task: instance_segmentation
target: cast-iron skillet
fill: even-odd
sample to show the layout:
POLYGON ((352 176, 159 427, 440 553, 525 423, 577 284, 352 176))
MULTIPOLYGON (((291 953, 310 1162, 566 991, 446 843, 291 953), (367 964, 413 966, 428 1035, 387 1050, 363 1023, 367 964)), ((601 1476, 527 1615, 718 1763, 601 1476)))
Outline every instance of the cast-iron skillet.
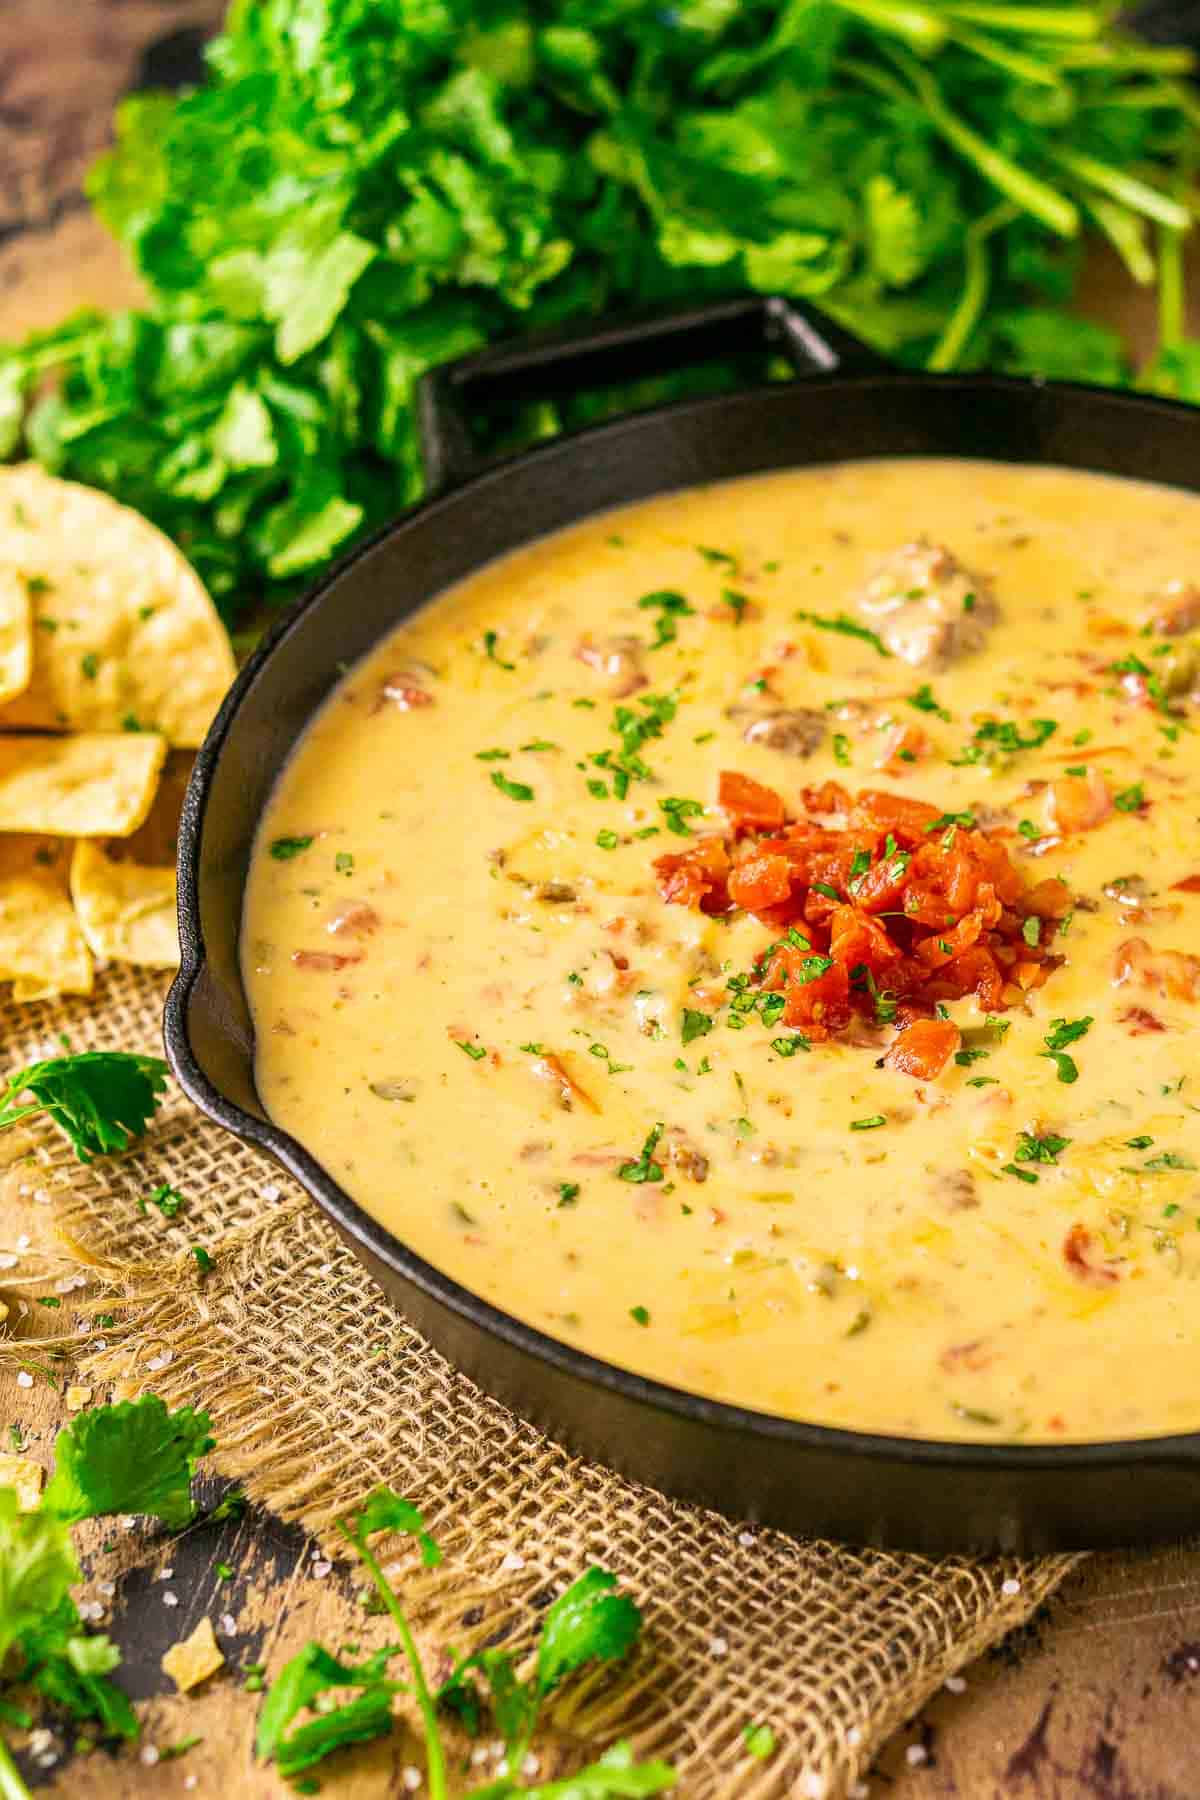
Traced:
MULTIPOLYGON (((352 1201, 302 1144, 267 1119, 255 1089, 253 1034, 237 960, 242 899, 253 835, 281 767, 342 672, 415 608, 499 555, 603 509, 713 480, 846 458, 953 455, 1056 464, 1200 488, 1200 414, 1182 406, 1124 393, 985 376, 931 376, 893 372, 848 336, 780 300, 753 297, 659 318, 608 323, 577 339, 529 340, 480 352, 427 377, 418 403, 432 498, 354 550, 276 625, 233 686, 200 752, 185 803, 178 856, 182 965, 165 1008, 166 1052, 183 1089, 207 1115, 271 1153, 305 1186, 405 1316, 480 1384, 568 1445, 671 1494, 794 1530, 922 1548, 1059 1548, 1121 1543, 1193 1531, 1200 1497, 1200 1435, 1056 1447, 917 1441, 796 1422, 712 1401, 609 1365, 502 1313, 423 1260, 352 1201), (717 357, 766 351, 789 357, 804 381, 768 384, 624 417, 483 468, 473 452, 465 398, 494 404, 651 375, 717 357)), ((486 1118, 463 1117, 463 1131, 486 1129, 486 1118)), ((1152 1394, 1155 1369, 1148 1363, 1139 1378, 1152 1394)))

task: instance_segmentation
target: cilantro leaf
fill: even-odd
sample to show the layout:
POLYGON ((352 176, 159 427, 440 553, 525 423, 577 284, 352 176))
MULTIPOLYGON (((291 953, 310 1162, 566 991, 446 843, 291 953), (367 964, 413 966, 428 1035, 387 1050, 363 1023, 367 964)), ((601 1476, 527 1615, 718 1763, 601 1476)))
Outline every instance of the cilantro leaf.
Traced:
POLYGON ((669 1765, 657 1759, 636 1765, 631 1745, 621 1742, 609 1749, 594 1763, 570 1776, 531 1788, 507 1791, 523 1794, 525 1800, 641 1800, 665 1792, 675 1785, 676 1775, 669 1765))
POLYGON ((548 1694, 567 1674, 594 1660, 613 1660, 624 1656, 636 1641, 642 1625, 642 1614, 629 1597, 617 1591, 616 1577, 593 1565, 546 1612, 538 1649, 536 1677, 540 1695, 548 1694))
POLYGON ((367 1497, 352 1517, 352 1530, 356 1542, 363 1545, 367 1537, 380 1530, 391 1530, 416 1537, 420 1545, 423 1563, 427 1567, 438 1566, 442 1554, 424 1526, 423 1516, 417 1508, 385 1484, 379 1484, 367 1497))
POLYGON ((255 1739, 255 1755, 265 1761, 280 1751, 281 1757, 285 1731, 296 1714, 313 1703, 317 1696, 333 1687, 346 1686, 370 1689, 381 1683, 396 1647, 385 1647, 357 1665, 346 1663, 334 1657, 318 1644, 310 1641, 282 1669, 270 1688, 259 1715, 255 1739))
POLYGON ((36 1063, 10 1077, 0 1097, 0 1131, 44 1110, 68 1136, 80 1161, 89 1163, 94 1155, 121 1152, 142 1136, 166 1086, 166 1064, 159 1058, 123 1052, 87 1052, 36 1063), (34 1096, 32 1103, 17 1104, 26 1092, 34 1096))
POLYGON ((335 1751, 350 1744, 368 1741, 388 1733, 394 1724, 392 1706, 393 1684, 382 1684, 367 1689, 356 1699, 322 1714, 300 1726, 277 1746, 276 1762, 282 1776, 293 1777, 335 1751))
POLYGON ((35 1630, 67 1600, 69 1586, 79 1578, 79 1569, 71 1544, 67 1523, 42 1507, 31 1513, 20 1513, 15 1491, 0 1487, 0 1659, 24 1632, 35 1630))
POLYGON ((196 1512, 190 1490, 197 1460, 214 1446, 208 1415, 186 1407, 170 1412, 159 1396, 145 1395, 138 1400, 84 1411, 58 1435, 55 1445, 55 1471, 42 1497, 42 1511, 68 1522, 115 1513, 149 1513, 174 1529, 188 1524, 196 1512))

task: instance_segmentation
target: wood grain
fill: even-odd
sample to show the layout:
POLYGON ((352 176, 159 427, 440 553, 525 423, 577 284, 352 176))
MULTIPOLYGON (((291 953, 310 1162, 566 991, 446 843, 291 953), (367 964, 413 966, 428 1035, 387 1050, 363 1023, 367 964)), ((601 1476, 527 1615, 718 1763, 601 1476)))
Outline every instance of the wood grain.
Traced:
MULTIPOLYGON (((1060 1800, 1197 1800, 1200 1779, 1200 1549, 1171 1547, 1153 1553, 1092 1558, 1020 1638, 966 1673, 963 1692, 942 1694, 887 1751, 869 1785, 872 1795, 904 1800, 1060 1800)), ((29 1780, 80 1800, 182 1800, 188 1795, 261 1800, 290 1791, 250 1761, 256 1704, 238 1671, 261 1661, 273 1669, 311 1636, 332 1645, 380 1642, 379 1624, 364 1617, 350 1571, 339 1565, 324 1579, 313 1573, 314 1547, 302 1533, 254 1511, 220 1525, 198 1524, 180 1538, 94 1530, 86 1540, 87 1595, 106 1601, 105 1623, 126 1654, 122 1681, 142 1706, 145 1754, 198 1734, 204 1741, 176 1760, 140 1761, 137 1753, 74 1755, 60 1736, 52 1769, 21 1757, 29 1780), (206 1613, 216 1623, 229 1666, 192 1695, 180 1697, 160 1668, 161 1655, 206 1613)), ((87 165, 106 140, 113 103, 143 74, 186 62, 193 33, 216 23, 219 0, 76 0, 65 15, 40 0, 5 0, 0 10, 0 339, 51 324, 78 305, 124 305, 137 297, 137 284, 85 207, 81 186, 87 165)), ((399 1733, 392 1742, 342 1760, 325 1790, 363 1800, 402 1795, 416 1748, 399 1733)), ((40 1380, 29 1390, 0 1377, 0 1431, 18 1422, 33 1455, 48 1465, 60 1396, 40 1380)), ((1100 257, 1089 276, 1088 311, 1120 320, 1146 350, 1153 334, 1153 299, 1130 293, 1111 261, 1100 257)), ((0 1240, 49 1243, 47 1211, 10 1181, 0 1192, 0 1240)), ((39 1266, 25 1249, 12 1279, 39 1266)), ((47 1317, 70 1324, 69 1299, 47 1317)))

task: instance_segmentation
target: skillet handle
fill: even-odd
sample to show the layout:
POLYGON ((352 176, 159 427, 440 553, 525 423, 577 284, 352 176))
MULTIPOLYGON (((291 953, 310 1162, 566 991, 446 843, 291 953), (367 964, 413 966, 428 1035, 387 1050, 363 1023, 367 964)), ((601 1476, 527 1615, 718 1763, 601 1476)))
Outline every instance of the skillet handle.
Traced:
POLYGON ((667 374, 714 359, 755 352, 786 355, 798 375, 884 372, 890 365, 837 324, 782 297, 754 294, 681 311, 615 316, 587 327, 510 339, 431 370, 419 381, 416 406, 423 461, 430 492, 445 492, 477 474, 491 460, 477 452, 470 426, 470 405, 477 398, 524 400, 667 374))

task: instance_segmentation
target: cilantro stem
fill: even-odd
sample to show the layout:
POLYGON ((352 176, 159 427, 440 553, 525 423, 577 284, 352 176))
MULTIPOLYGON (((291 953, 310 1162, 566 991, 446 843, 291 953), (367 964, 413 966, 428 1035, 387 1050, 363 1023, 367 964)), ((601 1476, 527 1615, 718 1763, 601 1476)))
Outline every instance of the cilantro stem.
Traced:
POLYGON ((1054 154, 1059 165, 1085 184, 1096 188, 1111 198, 1176 230, 1187 231, 1191 224, 1191 213, 1180 202, 1133 174, 1080 151, 1058 148, 1054 154))
POLYGON ((963 20, 995 30, 1011 30, 1022 36, 1037 36, 1082 41, 1094 40, 1099 34, 1104 22, 1102 13, 1093 8, 975 3, 971 0, 945 0, 943 10, 952 19, 963 20))
POLYGON ((434 1703, 427 1684, 421 1658, 406 1617, 379 1563, 362 1539, 339 1520, 338 1529, 362 1560, 396 1628, 413 1677, 413 1688, 422 1717, 427 1755, 427 1775, 429 1800, 448 1800, 448 1792, 445 1759, 434 1703))
POLYGON ((1182 244, 1184 235, 1173 227, 1160 226, 1158 258, 1158 315, 1159 349, 1169 348, 1179 343, 1184 335, 1185 313, 1182 244))
POLYGON ((990 284, 990 260, 986 247, 987 237, 1012 222, 1018 214, 1018 209, 1010 202, 1004 202, 975 222, 964 235, 965 277, 960 298, 942 334, 928 358, 927 367, 931 372, 944 372, 956 366, 983 311, 990 284))
POLYGON ((947 27, 943 19, 926 7, 895 0, 837 0, 842 10, 883 32, 899 37, 923 54, 929 54, 941 48, 947 38, 947 27))
POLYGON ((1079 211, 1073 202, 1051 185, 1023 169, 964 122, 945 103, 937 83, 912 57, 901 51, 890 53, 909 79, 933 126, 995 187, 1058 235, 1072 239, 1079 233, 1079 211))
POLYGON ((13 1761, 6 1741, 0 1736, 0 1797, 4 1800, 31 1800, 30 1793, 13 1761))

